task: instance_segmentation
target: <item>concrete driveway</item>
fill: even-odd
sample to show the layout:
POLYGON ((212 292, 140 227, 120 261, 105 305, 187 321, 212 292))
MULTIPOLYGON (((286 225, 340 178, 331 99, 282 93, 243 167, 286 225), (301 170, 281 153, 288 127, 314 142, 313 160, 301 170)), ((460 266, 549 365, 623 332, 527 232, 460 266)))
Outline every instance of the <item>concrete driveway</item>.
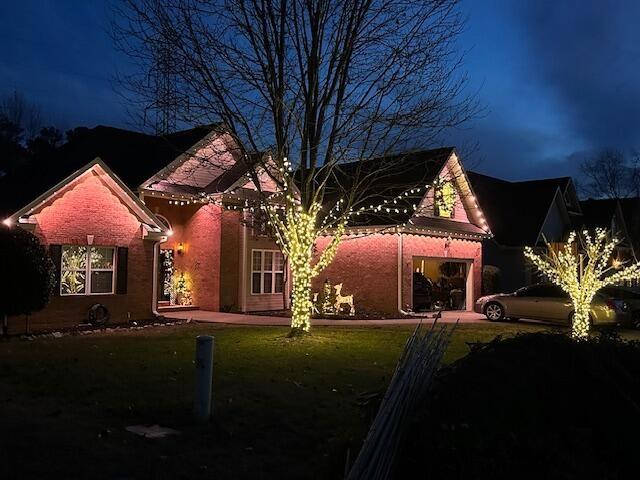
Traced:
MULTIPOLYGON (((205 323, 215 323, 264 326, 289 326, 291 321, 289 317, 284 317, 261 315, 254 315, 218 312, 202 310, 193 310, 189 311, 169 312, 163 314, 167 319, 186 320, 205 323)), ((433 317, 419 317, 395 319, 383 319, 365 320, 359 319, 349 320, 313 319, 313 325, 320 326, 377 326, 400 325, 414 325, 421 322, 426 323, 433 322, 433 317)), ((484 316, 474 312, 462 311, 443 312, 440 322, 445 323, 454 323, 459 319, 460 323, 483 323, 488 322, 484 316)))

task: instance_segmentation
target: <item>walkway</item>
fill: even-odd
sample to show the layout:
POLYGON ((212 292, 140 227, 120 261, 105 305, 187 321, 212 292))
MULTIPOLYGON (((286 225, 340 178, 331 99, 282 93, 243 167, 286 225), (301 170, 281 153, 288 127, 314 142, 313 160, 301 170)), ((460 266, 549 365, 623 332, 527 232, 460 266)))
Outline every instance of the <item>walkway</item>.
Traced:
MULTIPOLYGON (((273 316, 228 313, 199 310, 188 311, 168 312, 163 315, 168 319, 190 320, 205 323, 217 323, 241 325, 272 326, 290 326, 290 318, 273 316)), ((420 322, 432 322, 434 318, 424 317, 417 317, 413 318, 364 320, 360 319, 348 320, 316 319, 312 320, 314 326, 377 326, 400 325, 414 325, 420 322)), ((441 323, 454 323, 459 319, 461 323, 483 323, 488 321, 484 316, 473 312, 461 311, 454 312, 443 312, 441 323)))

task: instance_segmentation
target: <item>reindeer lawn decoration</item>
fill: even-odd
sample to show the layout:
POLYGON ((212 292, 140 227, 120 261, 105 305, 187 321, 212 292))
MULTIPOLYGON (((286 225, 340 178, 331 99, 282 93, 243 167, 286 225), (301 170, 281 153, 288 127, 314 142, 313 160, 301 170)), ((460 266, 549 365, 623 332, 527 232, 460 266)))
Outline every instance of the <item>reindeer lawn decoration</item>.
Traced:
POLYGON ((343 286, 342 282, 334 286, 336 298, 334 306, 335 313, 339 313, 342 306, 347 304, 349 307, 349 315, 355 315, 355 309, 353 301, 353 295, 344 295, 346 296, 341 295, 341 291, 343 286))

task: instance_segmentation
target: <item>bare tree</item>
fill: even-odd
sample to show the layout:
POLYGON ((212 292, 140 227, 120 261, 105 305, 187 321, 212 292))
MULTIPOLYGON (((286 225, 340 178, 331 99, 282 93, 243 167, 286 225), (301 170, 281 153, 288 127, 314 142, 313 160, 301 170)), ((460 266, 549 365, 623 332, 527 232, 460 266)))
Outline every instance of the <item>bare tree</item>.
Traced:
POLYGON ((583 161, 581 165, 581 172, 583 176, 582 189, 584 193, 590 197, 619 199, 640 195, 640 159, 637 152, 627 156, 619 150, 608 149, 599 152, 590 158, 583 161))
POLYGON ((197 124, 217 122, 232 136, 259 189, 264 176, 276 182, 282 193, 263 201, 270 193, 262 190, 262 207, 268 213, 276 239, 289 261, 293 286, 292 325, 295 332, 309 330, 311 280, 333 257, 349 220, 360 214, 380 212, 379 206, 365 201, 374 184, 376 198, 399 194, 390 187, 399 157, 397 153, 431 145, 446 128, 459 125, 475 112, 475 100, 464 93, 465 77, 460 72, 461 56, 456 53, 455 41, 464 23, 454 0, 127 0, 117 11, 113 34, 118 46, 138 61, 140 72, 125 79, 128 88, 145 109, 158 105, 158 75, 170 75, 172 91, 181 92, 174 106, 177 121, 197 124), (332 234, 332 240, 323 252, 313 252, 317 237, 332 234), (172 61, 159 64, 158 52, 171 51, 172 61))
POLYGON ((41 111, 38 106, 27 101, 23 93, 15 90, 13 93, 4 97, 0 103, 0 113, 10 122, 20 127, 26 134, 26 140, 30 139, 36 136, 40 131, 43 125, 41 111))

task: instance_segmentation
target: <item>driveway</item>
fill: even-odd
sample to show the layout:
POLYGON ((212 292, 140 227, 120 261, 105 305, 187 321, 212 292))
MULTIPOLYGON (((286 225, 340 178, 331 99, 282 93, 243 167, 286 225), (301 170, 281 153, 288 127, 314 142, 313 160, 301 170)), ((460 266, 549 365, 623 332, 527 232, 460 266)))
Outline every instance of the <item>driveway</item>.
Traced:
MULTIPOLYGON (((167 312, 162 315, 167 319, 186 320, 205 323, 215 323, 264 326, 289 326, 291 321, 289 317, 283 317, 260 315, 254 315, 218 312, 202 310, 194 310, 190 311, 167 312)), ((316 319, 312 320, 313 325, 318 326, 377 326, 400 325, 414 325, 423 322, 433 322, 433 317, 416 317, 412 318, 364 320, 360 319, 348 320, 316 319)), ((460 323, 483 323, 488 322, 483 315, 474 312, 462 311, 454 312, 443 312, 440 322, 445 323, 454 323, 459 319, 460 323)))

